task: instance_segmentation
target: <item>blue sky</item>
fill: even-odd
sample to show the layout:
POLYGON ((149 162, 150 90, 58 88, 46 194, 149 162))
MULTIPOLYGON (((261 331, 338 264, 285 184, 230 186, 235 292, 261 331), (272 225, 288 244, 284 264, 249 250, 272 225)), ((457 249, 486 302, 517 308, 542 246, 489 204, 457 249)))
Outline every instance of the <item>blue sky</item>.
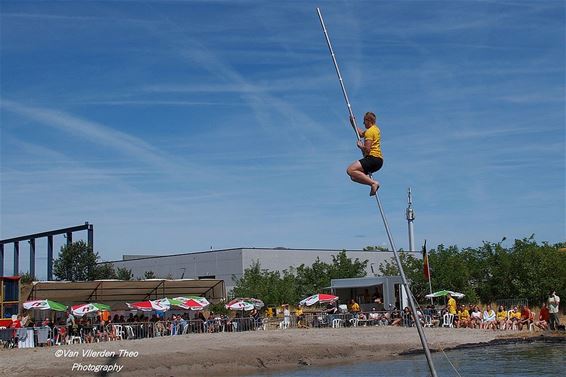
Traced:
MULTIPOLYGON (((380 194, 397 246, 407 249, 406 192, 410 186, 414 196, 416 244, 476 246, 483 242, 527 237, 534 233, 538 241, 565 241, 565 1, 499 1, 144 1, 37 1, 1 1, 1 153, 1 238, 6 238, 89 222, 94 224, 96 249, 104 259, 119 259, 123 253, 170 253, 234 247, 361 248, 367 245, 387 245, 387 237, 374 200, 368 197, 369 188, 350 182, 344 171, 349 163, 359 157, 348 115, 315 9, 320 5, 355 112, 360 120, 365 111, 375 111, 381 131, 385 166, 376 176, 382 183, 380 194)), ((22 250, 21 264, 25 270, 27 254, 22 250)), ((7 271, 11 269, 10 252, 6 252, 7 271)))

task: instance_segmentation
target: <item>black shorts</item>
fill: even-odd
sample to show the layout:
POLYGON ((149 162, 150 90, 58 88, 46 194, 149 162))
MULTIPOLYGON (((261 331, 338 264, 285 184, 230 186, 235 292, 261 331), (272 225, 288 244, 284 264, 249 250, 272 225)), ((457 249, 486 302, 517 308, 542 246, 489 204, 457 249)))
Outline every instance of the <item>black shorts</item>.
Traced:
POLYGON ((376 172, 382 168, 383 164, 383 159, 378 157, 370 156, 363 157, 365 158, 359 160, 360 163, 363 169, 365 174, 370 174, 376 172))

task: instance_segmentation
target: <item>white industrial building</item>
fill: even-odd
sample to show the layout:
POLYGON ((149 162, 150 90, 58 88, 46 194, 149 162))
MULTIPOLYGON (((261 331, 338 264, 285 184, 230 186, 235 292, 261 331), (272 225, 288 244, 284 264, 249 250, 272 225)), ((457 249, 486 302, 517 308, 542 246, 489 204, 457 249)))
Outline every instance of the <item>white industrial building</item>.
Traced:
MULTIPOLYGON (((126 268, 131 270, 134 278, 143 278, 146 271, 152 271, 156 277, 165 278, 215 279, 224 280, 227 293, 234 287, 233 277, 240 278, 246 269, 256 261, 260 263, 262 269, 273 271, 281 271, 290 267, 297 267, 304 263, 308 267, 319 258, 321 262, 332 263, 332 257, 337 255, 343 250, 321 249, 256 248, 234 248, 232 249, 212 250, 160 256, 152 255, 124 255, 122 260, 104 262, 113 264, 115 268, 126 268)), ((386 251, 345 250, 348 257, 354 261, 357 257, 360 261, 368 260, 366 271, 366 276, 373 277, 379 275, 379 265, 386 261, 391 261, 394 253, 386 251)), ((420 253, 415 253, 415 257, 420 257, 420 253)))

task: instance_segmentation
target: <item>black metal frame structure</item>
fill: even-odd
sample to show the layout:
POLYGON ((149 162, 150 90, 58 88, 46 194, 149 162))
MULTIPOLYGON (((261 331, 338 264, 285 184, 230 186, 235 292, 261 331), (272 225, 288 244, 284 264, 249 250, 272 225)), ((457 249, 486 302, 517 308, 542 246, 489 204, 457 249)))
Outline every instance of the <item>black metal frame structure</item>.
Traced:
POLYGON ((35 259, 36 255, 35 240, 39 238, 47 238, 47 281, 53 280, 53 237, 59 235, 66 235, 67 246, 73 242, 73 233, 86 230, 87 232, 87 242, 89 247, 93 250, 94 234, 93 225, 86 222, 82 225, 49 231, 0 240, 0 276, 4 276, 4 246, 8 244, 13 244, 14 255, 13 262, 13 276, 19 275, 19 257, 20 251, 19 244, 23 241, 28 241, 30 248, 30 259, 29 274, 35 277, 35 259))

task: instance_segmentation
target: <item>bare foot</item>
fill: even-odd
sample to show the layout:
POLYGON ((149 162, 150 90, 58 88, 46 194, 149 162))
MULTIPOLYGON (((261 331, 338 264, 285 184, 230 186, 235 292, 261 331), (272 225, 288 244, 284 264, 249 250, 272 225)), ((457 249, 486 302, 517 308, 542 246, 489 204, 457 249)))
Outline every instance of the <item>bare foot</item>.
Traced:
POLYGON ((374 182, 371 186, 370 194, 368 195, 372 196, 375 196, 377 191, 379 188, 380 187, 379 182, 375 181, 374 182))

